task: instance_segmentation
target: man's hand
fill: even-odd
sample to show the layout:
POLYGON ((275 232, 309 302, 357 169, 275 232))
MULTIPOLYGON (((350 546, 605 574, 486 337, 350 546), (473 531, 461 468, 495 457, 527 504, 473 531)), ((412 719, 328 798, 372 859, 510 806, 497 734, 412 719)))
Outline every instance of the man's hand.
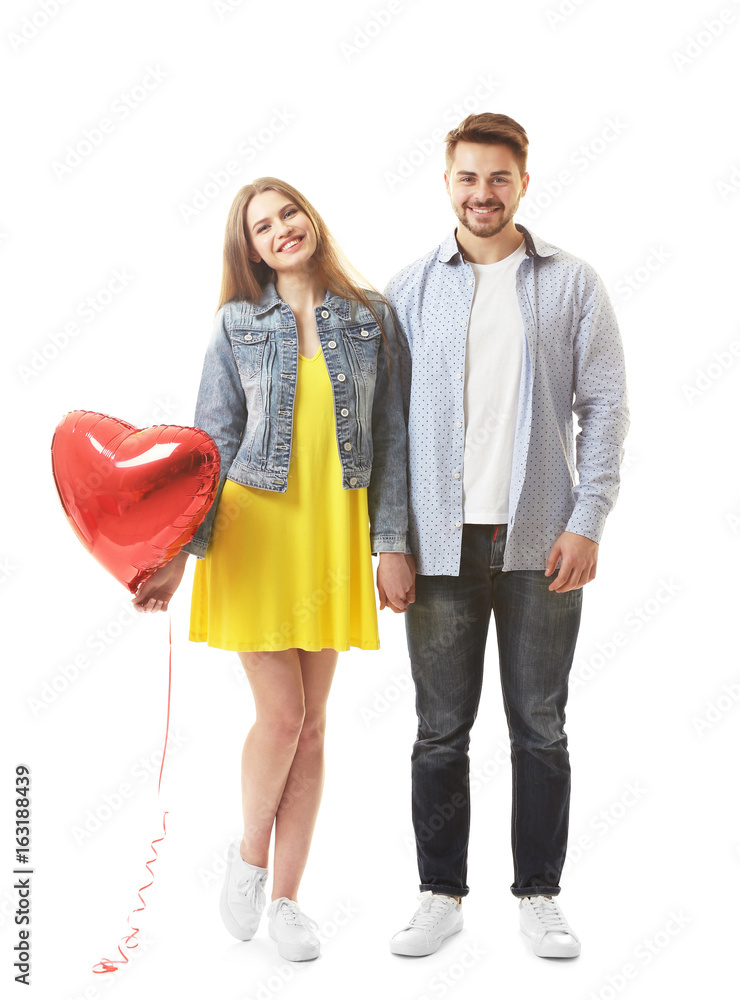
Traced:
POLYGON ((404 613, 408 604, 415 602, 415 576, 416 572, 414 556, 399 552, 381 552, 379 556, 379 562, 376 579, 380 603, 380 611, 388 606, 396 613, 404 613))
POLYGON ((545 576, 549 576, 555 569, 559 558, 561 562, 557 575, 548 589, 562 593, 582 587, 595 578, 599 544, 577 533, 565 531, 556 540, 551 549, 546 562, 545 576))

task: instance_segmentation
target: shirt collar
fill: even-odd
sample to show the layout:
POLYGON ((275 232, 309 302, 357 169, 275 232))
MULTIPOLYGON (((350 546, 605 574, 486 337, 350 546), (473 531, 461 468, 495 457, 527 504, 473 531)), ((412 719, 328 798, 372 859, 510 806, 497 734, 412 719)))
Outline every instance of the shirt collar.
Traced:
MULTIPOLYGON (((263 314, 283 301, 277 293, 274 282, 268 281, 264 287, 259 302, 253 304, 253 313, 258 315, 263 314)), ((332 293, 327 289, 322 305, 340 317, 345 320, 349 319, 351 305, 348 299, 332 293)))
MULTIPOLYGON (((521 224, 515 222, 515 228, 523 234, 525 242, 525 251, 528 257, 537 256, 546 257, 558 252, 558 248, 546 242, 538 237, 521 224)), ((456 253, 462 258, 456 237, 457 226, 448 235, 438 248, 437 261, 448 263, 456 253)))

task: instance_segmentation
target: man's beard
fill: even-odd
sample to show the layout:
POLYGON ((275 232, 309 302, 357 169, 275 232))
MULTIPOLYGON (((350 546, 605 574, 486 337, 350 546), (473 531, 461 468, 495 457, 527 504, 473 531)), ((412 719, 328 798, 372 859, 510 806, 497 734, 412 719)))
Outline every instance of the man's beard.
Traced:
POLYGON ((517 199, 516 203, 510 208, 509 212, 505 212, 496 219, 488 223, 477 223, 475 229, 470 225, 468 219, 468 211, 464 206, 461 210, 461 214, 456 212, 459 220, 471 234, 483 238, 487 238, 496 235, 506 227, 513 217, 518 207, 519 199, 517 199))

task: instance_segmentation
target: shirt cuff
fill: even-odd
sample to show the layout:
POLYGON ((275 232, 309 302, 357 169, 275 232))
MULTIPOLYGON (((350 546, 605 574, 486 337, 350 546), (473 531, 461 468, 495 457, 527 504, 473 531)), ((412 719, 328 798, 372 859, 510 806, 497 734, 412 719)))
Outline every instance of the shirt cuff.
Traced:
POLYGON ((604 529, 607 514, 585 502, 580 502, 574 509, 564 530, 582 535, 599 544, 604 529))

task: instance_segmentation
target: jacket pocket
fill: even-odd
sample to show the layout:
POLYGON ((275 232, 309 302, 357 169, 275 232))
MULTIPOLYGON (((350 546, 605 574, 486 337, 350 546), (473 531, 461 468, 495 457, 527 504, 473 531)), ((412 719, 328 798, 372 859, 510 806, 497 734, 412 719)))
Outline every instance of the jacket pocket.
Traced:
POLYGON ((363 374, 374 374, 377 368, 378 352, 382 341, 380 328, 374 321, 363 324, 358 323, 347 326, 345 330, 346 341, 363 374))
POLYGON ((269 336, 269 330, 247 330, 236 330, 232 332, 232 346, 237 367, 240 374, 244 379, 251 379, 261 370, 264 353, 269 336))

